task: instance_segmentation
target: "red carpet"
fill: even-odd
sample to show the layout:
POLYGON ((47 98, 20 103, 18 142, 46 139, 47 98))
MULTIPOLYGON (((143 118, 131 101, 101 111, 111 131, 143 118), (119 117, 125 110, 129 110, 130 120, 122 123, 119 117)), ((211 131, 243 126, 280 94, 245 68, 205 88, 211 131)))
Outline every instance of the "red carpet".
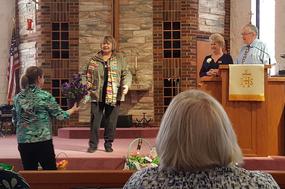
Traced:
MULTIPOLYGON (((114 169, 123 169, 126 156, 127 156, 129 144, 135 139, 132 138, 124 139, 117 138, 113 144, 114 152, 110 153, 105 152, 103 147, 104 141, 100 138, 99 149, 94 153, 88 153, 86 152, 88 145, 88 139, 69 139, 57 137, 54 137, 54 143, 56 154, 59 154, 57 159, 68 159, 69 163, 68 169, 76 170, 80 170, 82 169, 86 170, 107 169, 113 170, 114 169)), ((268 157, 245 157, 244 161, 245 161, 244 167, 251 170, 285 170, 285 157, 281 156, 270 156, 268 157)), ((16 170, 22 170, 21 162, 18 150, 17 149, 17 142, 15 136, 8 136, 0 138, 0 162, 8 163, 14 165, 16 170)), ((155 142, 155 138, 145 138, 153 146, 155 142)))
MULTIPOLYGON (((119 139, 126 138, 124 139, 133 138, 155 138, 158 132, 159 127, 146 128, 142 128, 133 127, 129 128, 117 128, 116 131, 116 138, 121 138, 119 139)), ((88 139, 89 137, 90 129, 87 127, 69 127, 65 128, 60 128, 58 131, 58 137, 64 138, 81 139, 88 139)), ((100 128, 100 138, 103 138, 103 133, 104 129, 102 128, 100 128)))
MULTIPOLYGON (((104 140, 100 139, 98 150, 94 153, 87 153, 86 151, 88 147, 88 139, 68 139, 57 137, 53 138, 56 154, 59 154, 58 160, 63 158, 69 160, 69 165, 68 169, 123 169, 126 156, 127 156, 129 144, 134 140, 133 138, 125 139, 115 139, 113 144, 114 152, 108 153, 104 151, 104 140)), ((19 153, 17 149, 17 142, 15 136, 8 136, 0 138, 0 162, 8 163, 14 165, 16 170, 22 170, 21 162, 19 153)), ((155 139, 153 138, 147 138, 146 140, 152 145, 154 145, 155 139)))

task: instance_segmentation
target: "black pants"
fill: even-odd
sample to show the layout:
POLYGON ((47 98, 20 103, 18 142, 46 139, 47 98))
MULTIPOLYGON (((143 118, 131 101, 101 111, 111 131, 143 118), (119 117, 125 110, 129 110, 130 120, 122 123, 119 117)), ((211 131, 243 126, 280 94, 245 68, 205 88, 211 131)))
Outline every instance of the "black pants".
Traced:
POLYGON ((56 163, 54 148, 52 140, 47 141, 32 143, 19 143, 18 145, 18 149, 20 153, 21 158, 24 170, 38 170, 38 164, 40 163, 41 167, 42 165, 43 170, 57 170, 56 163))
POLYGON ((91 131, 89 143, 89 147, 92 148, 97 149, 98 144, 99 140, 99 130, 101 123, 104 127, 104 135, 105 145, 104 143, 105 148, 107 147, 111 147, 114 140, 115 131, 119 112, 119 103, 115 106, 111 106, 101 102, 92 102, 91 105, 91 117, 90 126, 91 131))

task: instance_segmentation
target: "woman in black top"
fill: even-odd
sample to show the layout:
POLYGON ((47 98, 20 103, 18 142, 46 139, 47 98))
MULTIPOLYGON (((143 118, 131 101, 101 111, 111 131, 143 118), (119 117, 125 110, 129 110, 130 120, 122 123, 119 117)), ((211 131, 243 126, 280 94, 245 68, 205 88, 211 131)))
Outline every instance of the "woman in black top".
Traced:
POLYGON ((223 53, 223 49, 225 46, 225 42, 223 36, 217 33, 210 35, 209 39, 211 43, 211 51, 212 51, 211 55, 206 56, 203 62, 203 64, 199 73, 200 77, 207 76, 215 76, 219 75, 219 71, 218 69, 220 64, 233 64, 233 61, 231 55, 223 53))

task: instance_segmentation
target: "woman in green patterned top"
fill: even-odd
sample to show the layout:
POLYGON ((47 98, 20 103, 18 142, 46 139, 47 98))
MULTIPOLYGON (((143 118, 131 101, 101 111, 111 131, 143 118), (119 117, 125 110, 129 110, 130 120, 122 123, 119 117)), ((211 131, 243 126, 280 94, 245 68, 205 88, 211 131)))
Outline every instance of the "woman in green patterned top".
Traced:
POLYGON ((40 164, 44 170, 53 170, 57 169, 56 166, 55 154, 52 139, 52 122, 51 118, 62 120, 68 119, 70 115, 78 111, 79 109, 76 104, 70 109, 66 111, 62 110, 52 95, 48 92, 41 89, 44 83, 44 77, 43 70, 36 66, 30 66, 21 79, 21 85, 22 91, 14 97, 13 120, 16 127, 16 131, 18 146, 24 170, 38 170, 38 164, 40 164))

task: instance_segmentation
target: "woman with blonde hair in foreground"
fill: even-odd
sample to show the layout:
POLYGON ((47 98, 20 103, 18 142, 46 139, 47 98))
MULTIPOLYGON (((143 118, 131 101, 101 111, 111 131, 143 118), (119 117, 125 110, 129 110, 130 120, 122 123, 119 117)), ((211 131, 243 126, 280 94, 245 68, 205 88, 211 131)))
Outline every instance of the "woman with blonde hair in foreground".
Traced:
POLYGON ((124 187, 125 189, 130 188, 280 188, 270 174, 257 171, 249 171, 239 167, 236 165, 242 163, 242 153, 237 141, 235 134, 228 116, 219 102, 209 95, 204 92, 196 90, 189 90, 179 94, 173 99, 165 113, 162 120, 156 142, 157 152, 161 161, 159 167, 153 168, 147 168, 133 174, 124 187))

